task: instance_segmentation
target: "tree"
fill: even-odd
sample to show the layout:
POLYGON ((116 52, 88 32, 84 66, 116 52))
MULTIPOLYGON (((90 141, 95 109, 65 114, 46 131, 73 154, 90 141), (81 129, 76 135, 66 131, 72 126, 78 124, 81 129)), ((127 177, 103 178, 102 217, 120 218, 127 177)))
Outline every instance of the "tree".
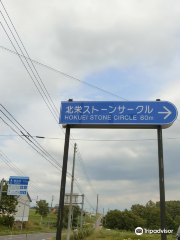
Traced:
POLYGON ((131 208, 132 212, 136 215, 142 218, 145 218, 146 214, 145 209, 146 211, 146 207, 142 205, 138 204, 134 204, 136 205, 132 205, 131 208))
MULTIPOLYGON (((166 201, 165 203, 166 211, 169 213, 173 220, 175 220, 175 218, 177 215, 180 216, 180 201, 166 201)), ((160 202, 156 202, 156 206, 160 207, 160 202)))
POLYGON ((18 203, 17 196, 11 195, 7 195, 8 186, 7 181, 3 187, 3 191, 7 191, 4 193, 2 193, 2 196, 0 204, 0 215, 1 213, 0 220, 0 224, 3 225, 11 226, 12 227, 14 221, 14 217, 13 214, 18 211, 16 211, 16 207, 18 203))
POLYGON ((151 222, 151 216, 150 216, 152 211, 156 208, 156 204, 151 200, 150 200, 146 203, 145 214, 146 224, 146 228, 150 228, 151 222))
POLYGON ((138 216, 134 214, 132 210, 128 211, 126 208, 124 211, 122 211, 115 209, 115 210, 108 212, 106 216, 106 222, 105 227, 112 229, 116 229, 114 228, 121 230, 134 231, 135 228, 139 226, 144 227, 146 222, 145 220, 138 216))
POLYGON ((160 211, 160 209, 156 207, 154 208, 153 208, 150 214, 150 229, 160 229, 161 227, 160 211))
POLYGON ((156 204, 151 200, 150 200, 146 203, 146 207, 156 207, 156 204))
MULTIPOLYGON (((63 228, 67 228, 68 226, 69 209, 69 205, 64 205, 63 212, 63 219, 62 226, 63 228)), ((81 213, 79 206, 74 206, 72 207, 73 209, 73 219, 72 226, 75 226, 73 227, 77 226, 78 215, 82 214, 81 213)))
POLYGON ((114 210, 109 211, 106 215, 106 222, 105 226, 106 228, 115 229, 115 228, 120 229, 124 229, 124 221, 122 217, 122 212, 119 210, 116 209, 114 210))
POLYGON ((36 208, 35 206, 36 211, 35 214, 39 213, 41 216, 41 224, 42 222, 42 217, 46 217, 48 215, 49 211, 48 202, 47 204, 46 200, 40 200, 37 204, 36 208))
POLYGON ((180 216, 178 215, 176 215, 175 220, 174 220, 177 226, 179 226, 180 224, 180 216))

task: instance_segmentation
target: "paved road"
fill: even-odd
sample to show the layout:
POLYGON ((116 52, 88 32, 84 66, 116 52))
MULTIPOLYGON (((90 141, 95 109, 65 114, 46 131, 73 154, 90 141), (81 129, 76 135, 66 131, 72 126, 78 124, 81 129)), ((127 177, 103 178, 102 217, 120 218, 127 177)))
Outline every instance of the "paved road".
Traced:
MULTIPOLYGON (((101 224, 101 220, 103 217, 103 215, 100 215, 99 219, 97 220, 96 229, 99 228, 103 228, 99 225, 101 224)), ((95 227, 95 226, 94 225, 94 227, 95 227)))
POLYGON ((50 239, 56 236, 56 233, 39 233, 37 234, 27 234, 27 238, 26 239, 26 234, 18 235, 12 235, 0 236, 0 240, 45 240, 50 239))

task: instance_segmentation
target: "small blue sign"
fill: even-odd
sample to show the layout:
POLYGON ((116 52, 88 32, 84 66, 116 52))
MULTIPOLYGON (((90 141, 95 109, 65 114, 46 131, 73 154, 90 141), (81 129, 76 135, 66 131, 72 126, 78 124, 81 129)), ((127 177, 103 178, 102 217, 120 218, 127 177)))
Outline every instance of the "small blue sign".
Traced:
POLYGON ((25 195, 27 194, 27 190, 28 186, 29 177, 23 177, 15 176, 11 176, 9 179, 9 181, 7 195, 25 195))
POLYGON ((9 180, 9 184, 20 185, 28 185, 29 177, 22 177, 16 176, 18 177, 14 176, 10 176, 9 180))
POLYGON ((168 128, 176 120, 178 113, 177 109, 172 103, 165 101, 157 101, 137 102, 133 102, 129 101, 125 102, 87 102, 76 101, 74 102, 61 102, 61 106, 60 117, 59 123, 64 127, 69 124, 73 127, 82 128, 86 128, 90 127, 95 128, 102 128, 100 127, 109 128, 124 128, 122 127, 131 128, 154 128, 158 125, 162 125, 163 128, 168 128))
POLYGON ((20 195, 25 195, 26 193, 26 191, 20 191, 20 195))

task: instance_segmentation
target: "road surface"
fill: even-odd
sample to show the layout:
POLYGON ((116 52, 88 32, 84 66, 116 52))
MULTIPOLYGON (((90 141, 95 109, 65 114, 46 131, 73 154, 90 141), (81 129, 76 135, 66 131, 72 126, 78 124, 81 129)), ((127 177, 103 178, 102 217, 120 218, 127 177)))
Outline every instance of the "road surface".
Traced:
POLYGON ((103 217, 103 215, 100 215, 99 219, 97 221, 96 226, 94 226, 97 230, 97 228, 101 228, 103 227, 99 225, 101 225, 101 220, 103 217))
POLYGON ((16 235, 12 235, 0 236, 0 240, 45 240, 50 239, 56 236, 56 233, 37 233, 35 234, 27 234, 27 238, 26 239, 26 234, 16 235))

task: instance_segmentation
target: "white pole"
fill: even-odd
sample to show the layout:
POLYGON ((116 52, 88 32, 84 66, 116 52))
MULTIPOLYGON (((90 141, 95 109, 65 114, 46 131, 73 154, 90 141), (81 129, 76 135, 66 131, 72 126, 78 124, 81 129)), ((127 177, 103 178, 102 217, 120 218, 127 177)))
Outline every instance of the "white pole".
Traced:
POLYGON ((28 201, 30 200, 26 200, 25 204, 24 202, 23 216, 22 217, 21 228, 20 233, 22 231, 23 221, 25 209, 25 205, 27 201, 28 201))
POLYGON ((53 197, 52 195, 51 207, 49 215, 48 227, 49 229, 50 220, 52 208, 53 197))
POLYGON ((70 239, 70 230, 71 220, 72 204, 72 200, 73 188, 74 176, 75 160, 76 146, 76 142, 74 145, 74 151, 73 164, 72 173, 71 186, 70 201, 69 209, 68 224, 67 239, 68 240, 70 239))

